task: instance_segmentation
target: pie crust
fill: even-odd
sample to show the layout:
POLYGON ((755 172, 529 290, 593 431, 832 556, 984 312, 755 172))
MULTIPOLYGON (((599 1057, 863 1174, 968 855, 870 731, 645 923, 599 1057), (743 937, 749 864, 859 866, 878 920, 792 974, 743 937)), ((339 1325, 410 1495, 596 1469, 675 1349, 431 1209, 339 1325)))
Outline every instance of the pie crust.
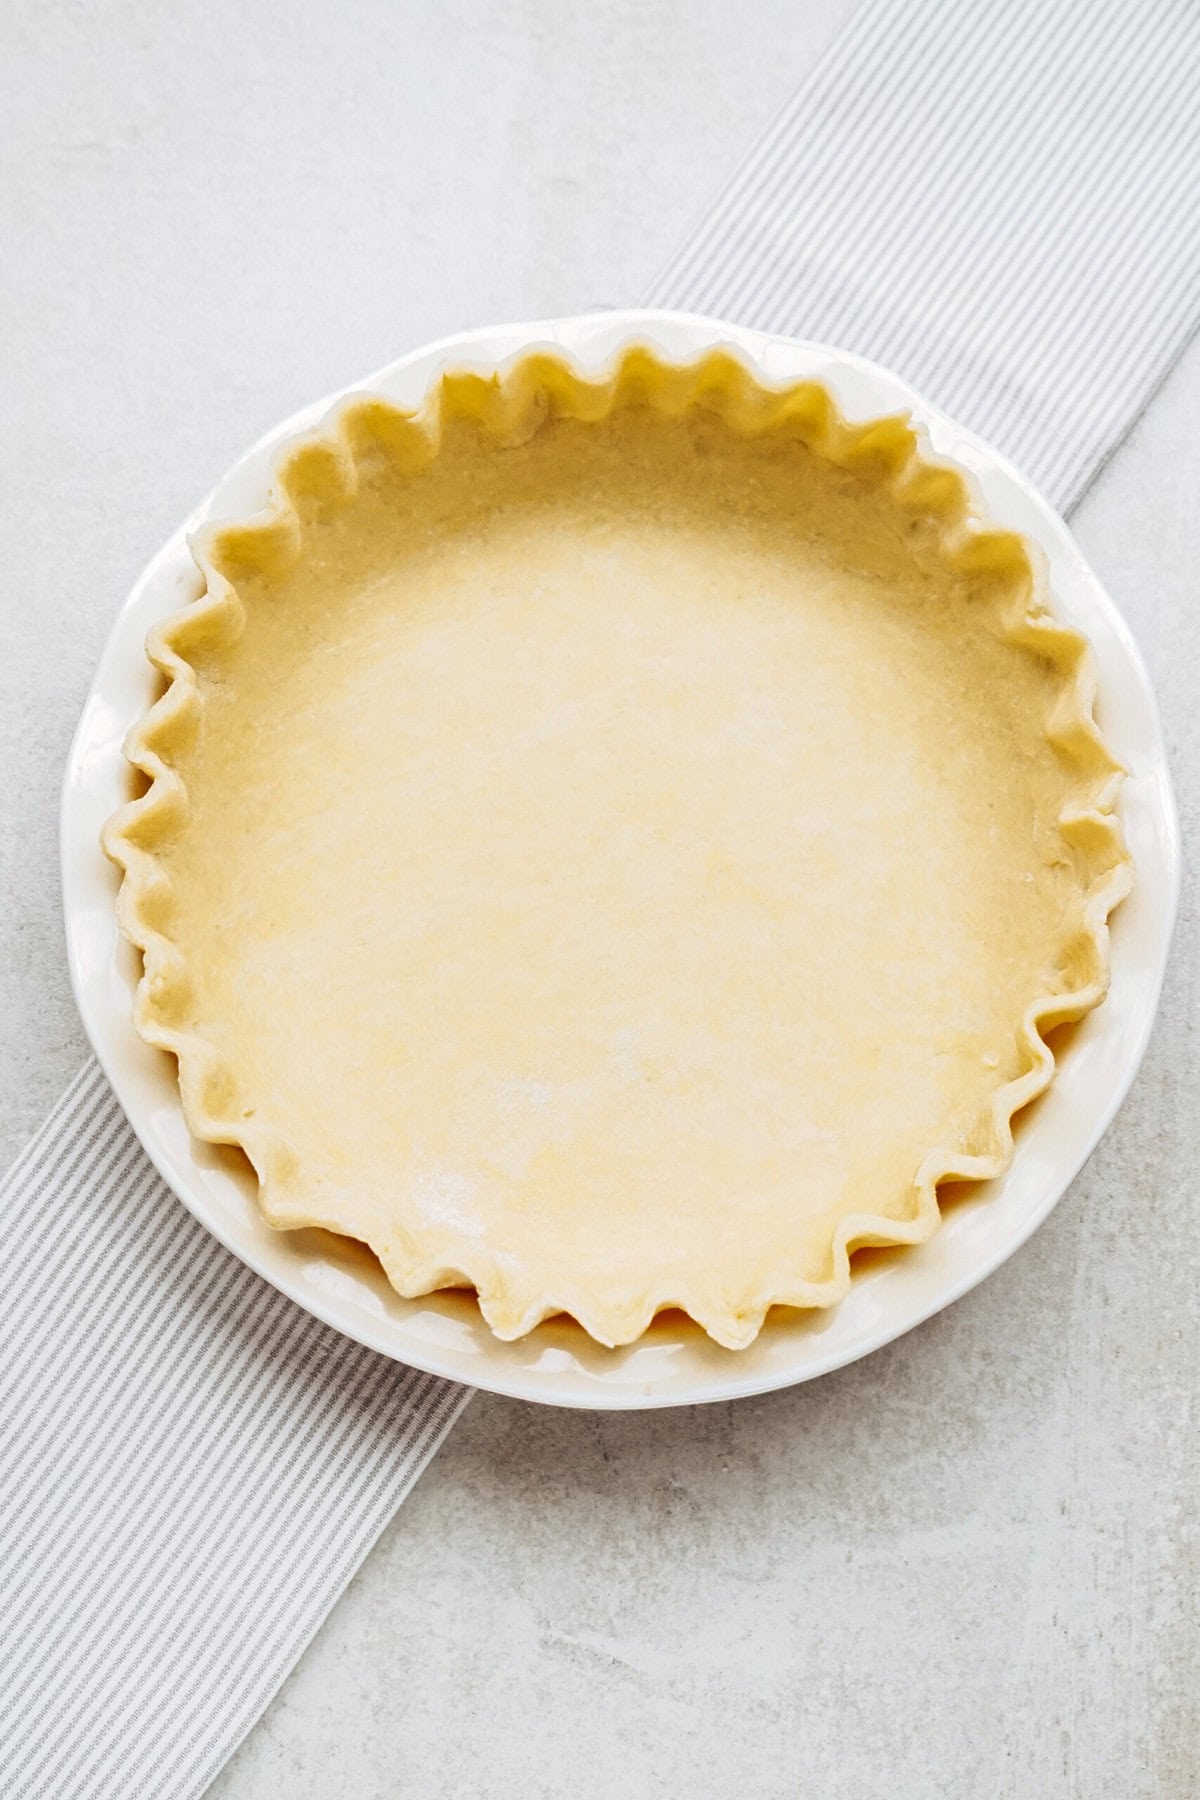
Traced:
POLYGON ((191 545, 206 592, 153 630, 146 648, 167 686, 126 745, 145 790, 107 823, 103 844, 122 871, 120 922, 145 959, 135 1018, 141 1036, 177 1057, 184 1113, 195 1136, 245 1151, 273 1227, 317 1226, 367 1242, 403 1296, 468 1285, 502 1339, 565 1311, 608 1346, 636 1340, 659 1309, 680 1306, 724 1346, 748 1345, 772 1305, 829 1306, 846 1293, 856 1248, 921 1243, 938 1226, 938 1184, 996 1177, 1012 1156, 1011 1121, 1053 1078, 1047 1032, 1098 1005, 1108 985, 1108 917, 1132 879, 1114 810, 1121 769, 1096 731, 1088 645, 1052 617, 1037 550, 977 518, 965 475, 928 459, 905 418, 848 424, 818 382, 769 388, 724 350, 679 367, 637 347, 594 380, 541 350, 492 375, 447 374, 414 414, 362 395, 282 457, 269 512, 205 529, 191 545))

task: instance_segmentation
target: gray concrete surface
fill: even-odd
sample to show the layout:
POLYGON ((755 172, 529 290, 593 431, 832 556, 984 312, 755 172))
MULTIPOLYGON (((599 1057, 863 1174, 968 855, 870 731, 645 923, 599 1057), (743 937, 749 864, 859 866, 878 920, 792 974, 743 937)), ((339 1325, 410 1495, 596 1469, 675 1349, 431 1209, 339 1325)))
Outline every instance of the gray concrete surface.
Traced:
MULTIPOLYGON (((853 1800, 1188 1800, 1200 1790, 1197 1444, 1198 930, 1193 870, 1160 1024, 1142 1076, 1112 1132, 1043 1231, 983 1288, 896 1346, 805 1389, 713 1409, 604 1419, 476 1399, 259 1726, 210 1791, 221 1800, 449 1800, 450 1796, 853 1800)), ((63 969, 55 845, 56 786, 74 721, 111 615, 140 564, 233 455, 283 413, 428 337, 471 323, 635 300, 709 194, 849 11, 847 0, 674 4, 659 0, 552 0, 247 8, 230 0, 16 6, 0 19, 2 490, 0 673, 0 1161, 14 1154, 86 1053, 63 969)), ((1185 357, 1076 515, 1082 543, 1131 619, 1159 685, 1189 841, 1200 804, 1200 345, 1185 357)))

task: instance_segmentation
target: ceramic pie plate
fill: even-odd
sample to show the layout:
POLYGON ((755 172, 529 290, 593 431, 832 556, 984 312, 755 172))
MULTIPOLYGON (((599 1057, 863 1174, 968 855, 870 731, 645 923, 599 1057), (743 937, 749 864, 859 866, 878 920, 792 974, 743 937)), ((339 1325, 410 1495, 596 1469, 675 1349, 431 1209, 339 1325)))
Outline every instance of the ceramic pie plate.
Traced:
POLYGON ((443 370, 492 372, 539 348, 566 358, 586 379, 599 379, 632 344, 647 345, 662 361, 684 364, 723 347, 770 388, 816 380, 850 422, 907 412, 927 457, 953 463, 974 483, 977 510, 990 525, 1011 527, 1042 550, 1055 614, 1093 642, 1099 676, 1101 731, 1130 771, 1122 797, 1122 818, 1140 880, 1115 918, 1109 1002, 1077 1027, 1053 1088, 1021 1122, 1014 1161, 1005 1176, 955 1201, 935 1237, 916 1248, 858 1260, 848 1296, 828 1311, 775 1310, 749 1348, 731 1356, 678 1313, 666 1313, 624 1350, 604 1350, 569 1319, 552 1320, 513 1344, 492 1337, 471 1295, 453 1292, 401 1300, 362 1248, 318 1231, 274 1233, 261 1217, 253 1174, 238 1156, 194 1142, 183 1123, 173 1061, 139 1043, 129 1019, 138 958, 116 939, 112 908, 115 881, 96 848, 99 825, 128 793, 121 743, 155 692, 140 646, 150 625, 198 596, 203 584, 184 540, 203 522, 254 514, 266 503, 271 465, 281 441, 320 423, 332 400, 289 420, 245 458, 154 561, 128 602, 104 658, 77 735, 64 797, 63 850, 70 954, 80 1006, 101 1060, 153 1161, 195 1214, 244 1260, 325 1321, 401 1360, 483 1386, 556 1403, 610 1406, 666 1404, 724 1397, 806 1379, 873 1349, 955 1298, 1001 1262, 1045 1215, 1094 1145, 1133 1074, 1152 1020, 1169 934, 1177 878, 1173 814, 1152 700, 1128 634, 1053 515, 1001 461, 883 372, 839 353, 674 314, 609 315, 477 334, 429 347, 371 378, 359 388, 411 410, 443 370))

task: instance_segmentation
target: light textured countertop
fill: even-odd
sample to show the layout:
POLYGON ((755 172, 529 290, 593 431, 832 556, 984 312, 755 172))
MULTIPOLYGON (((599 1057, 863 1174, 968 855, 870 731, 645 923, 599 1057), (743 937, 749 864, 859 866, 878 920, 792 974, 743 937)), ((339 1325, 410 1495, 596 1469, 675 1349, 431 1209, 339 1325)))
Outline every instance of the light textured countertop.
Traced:
MULTIPOLYGON (((605 1417, 476 1399, 269 1711, 211 1791, 222 1800, 538 1796, 958 1800, 1186 1800, 1200 1790, 1197 1463, 1199 939, 1192 869, 1159 1028, 1133 1095, 1091 1163, 1041 1232, 995 1278, 919 1331, 859 1365, 793 1392, 696 1411, 605 1417)), ((666 0, 469 0, 247 8, 232 2, 51 4, 5 12, 0 105, 5 257, 0 265, 4 579, 0 589, 0 1161, 14 1155, 86 1054, 63 967, 55 838, 59 774, 92 666, 119 600, 141 564, 232 457, 279 416, 425 339, 469 324, 635 301, 737 157, 851 9, 841 0, 677 4, 666 0)), ((1196 842, 1200 778, 1200 344, 1186 355, 1075 516, 1082 544, 1134 626, 1159 687, 1188 842, 1196 842)))

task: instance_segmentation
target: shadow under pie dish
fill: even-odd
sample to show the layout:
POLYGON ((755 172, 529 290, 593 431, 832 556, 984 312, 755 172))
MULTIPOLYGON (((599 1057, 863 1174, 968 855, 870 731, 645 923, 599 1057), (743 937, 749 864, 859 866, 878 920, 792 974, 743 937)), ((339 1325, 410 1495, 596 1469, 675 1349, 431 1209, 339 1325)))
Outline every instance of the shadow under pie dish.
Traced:
POLYGON ((847 425, 814 380, 771 389, 722 350, 680 367, 634 348, 600 378, 535 352, 493 377, 447 375, 415 414, 363 395, 282 457, 272 512, 206 529, 192 544, 207 591, 152 632, 149 653, 170 684, 127 747, 150 788, 108 824, 105 847, 124 870, 121 922, 146 959, 136 1010, 141 1035, 177 1056, 185 1114, 196 1136, 245 1149, 273 1226, 317 1225, 367 1242, 402 1295, 471 1284, 493 1331, 510 1338, 565 1310, 604 1344, 633 1341, 659 1308, 680 1305, 723 1345, 750 1343, 770 1305, 828 1306, 846 1292, 854 1247, 921 1242, 937 1227, 937 1183, 999 1174, 1011 1153, 1010 1120, 1054 1072, 1042 1033, 1099 1003, 1107 981, 1106 919, 1130 877, 1113 811, 1119 771, 1093 726, 1087 645, 1052 618, 1036 554, 1015 534, 986 528, 958 471, 926 461, 904 419, 847 425))

